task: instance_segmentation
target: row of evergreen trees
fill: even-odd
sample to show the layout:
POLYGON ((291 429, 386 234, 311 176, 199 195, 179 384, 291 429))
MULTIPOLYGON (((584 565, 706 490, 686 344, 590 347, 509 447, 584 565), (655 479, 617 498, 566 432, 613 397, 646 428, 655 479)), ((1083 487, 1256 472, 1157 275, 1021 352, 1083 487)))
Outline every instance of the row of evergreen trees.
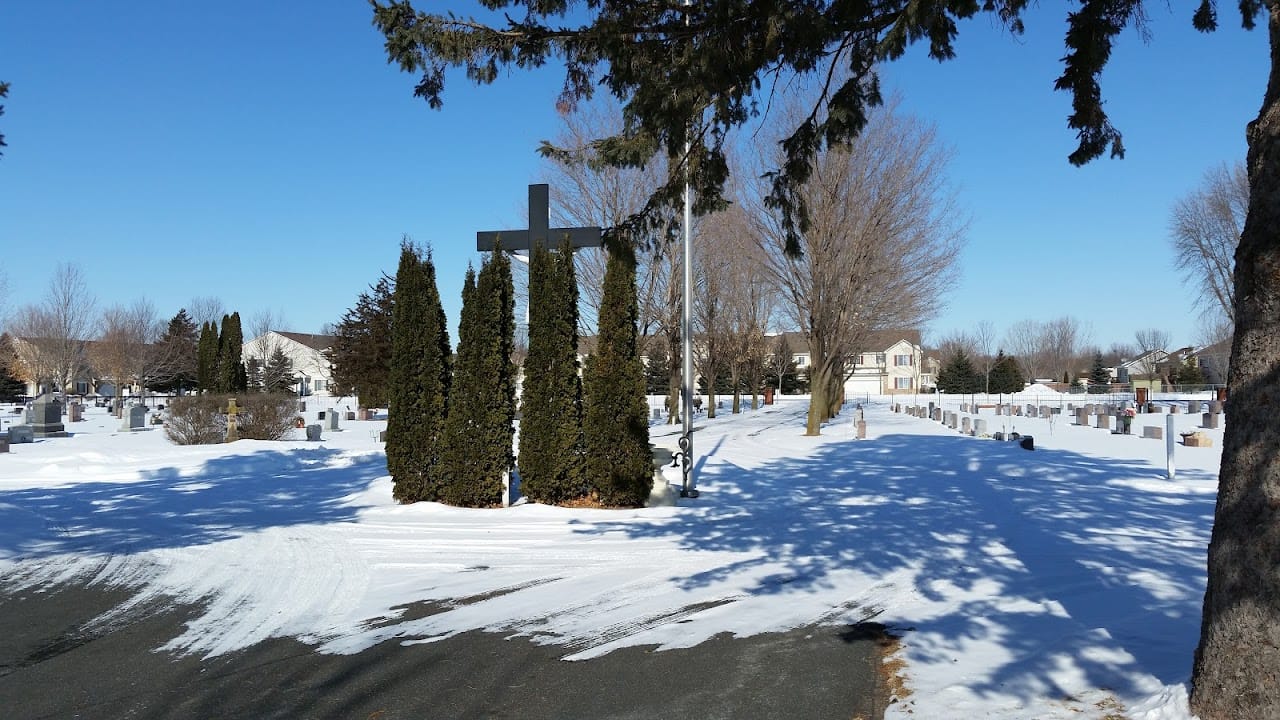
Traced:
POLYGON ((577 356, 578 294, 571 247, 566 244, 554 252, 540 246, 531 253, 529 289, 529 347, 524 366, 518 463, 513 458, 516 397, 516 368, 511 358, 514 347, 514 293, 509 260, 499 251, 485 259, 478 274, 469 268, 464 285, 457 354, 451 358, 446 322, 437 287, 433 259, 405 241, 391 294, 390 357, 387 388, 389 412, 386 449, 394 496, 399 502, 436 501, 465 506, 484 507, 500 504, 504 474, 518 464, 522 493, 531 501, 558 504, 586 501, 608 506, 640 506, 646 500, 652 479, 644 372, 638 350, 634 255, 626 247, 610 251, 600 313, 599 344, 580 376, 577 356))
POLYGON ((969 394, 986 392, 999 394, 1020 392, 1024 387, 1025 382, 1023 373, 1016 359, 999 351, 989 373, 986 377, 975 369, 969 357, 962 349, 951 356, 939 371, 936 383, 941 392, 952 394, 969 394))
POLYGON ((219 393, 245 392, 249 387, 249 375, 242 358, 243 338, 239 313, 235 312, 223 316, 220 326, 211 321, 207 322, 202 326, 197 345, 196 384, 198 390, 219 393))

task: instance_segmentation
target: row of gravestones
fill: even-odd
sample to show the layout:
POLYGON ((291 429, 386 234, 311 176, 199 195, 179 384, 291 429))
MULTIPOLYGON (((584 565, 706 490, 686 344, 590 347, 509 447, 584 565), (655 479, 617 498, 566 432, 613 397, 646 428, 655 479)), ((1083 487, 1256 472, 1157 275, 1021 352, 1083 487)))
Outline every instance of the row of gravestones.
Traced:
POLYGON ((895 403, 892 408, 895 413, 904 413, 914 417, 933 420, 961 433, 969 436, 983 437, 987 435, 987 420, 980 418, 971 418, 966 414, 945 410, 931 402, 926 406, 904 406, 895 403))
MULTIPOLYGON (((1133 416, 1124 414, 1129 410, 1127 401, 1118 407, 1111 405, 1088 405, 1074 408, 1077 426, 1090 426, 1089 415, 1095 416, 1095 426, 1100 429, 1111 429, 1111 418, 1116 416, 1118 428, 1128 435, 1128 428, 1124 426, 1131 422, 1133 416)), ((1214 401, 1208 404, 1209 411, 1202 413, 1201 427, 1205 429, 1216 429, 1220 427, 1220 417, 1222 413, 1222 402, 1214 401)), ((1143 438, 1162 439, 1163 429, 1159 426, 1143 426, 1143 438)), ((1180 406, 1176 404, 1171 407, 1171 414, 1177 414, 1176 409, 1180 406)), ((1195 411, 1199 411, 1198 402, 1195 411)), ((1070 411, 1073 406, 1067 406, 1070 411)))

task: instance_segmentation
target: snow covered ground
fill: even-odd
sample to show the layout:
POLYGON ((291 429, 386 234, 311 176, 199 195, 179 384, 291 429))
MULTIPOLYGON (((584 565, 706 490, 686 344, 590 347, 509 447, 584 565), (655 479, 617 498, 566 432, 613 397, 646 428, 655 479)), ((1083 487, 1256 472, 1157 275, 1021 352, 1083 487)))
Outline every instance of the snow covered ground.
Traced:
MULTIPOLYGON (((1086 718, 1188 718, 1185 686, 1197 637, 1221 446, 1221 430, 1209 430, 1213 448, 1176 447, 1176 479, 1166 479, 1166 443, 1141 437, 1142 425, 1164 426, 1165 415, 1139 415, 1131 437, 1075 425, 1067 411, 1051 419, 999 418, 984 408, 988 429, 1034 435, 1036 449, 959 435, 937 423, 893 412, 888 398, 871 398, 866 406, 867 440, 854 439, 851 407, 816 437, 803 437, 805 400, 788 398, 764 409, 695 422, 699 498, 673 507, 620 511, 571 510, 528 504, 496 511, 394 504, 377 433, 386 422, 348 422, 318 443, 241 441, 227 446, 175 447, 157 430, 118 432, 118 421, 91 407, 85 421, 67 425, 74 436, 15 446, 0 458, 0 576, 7 591, 74 579, 133 589, 135 604, 163 596, 205 608, 165 649, 211 657, 280 635, 300 638, 326 653, 353 653, 387 640, 419 644, 478 628, 562 647, 566 660, 585 660, 624 646, 685 647, 725 632, 743 636, 819 623, 850 623, 873 618, 901 632, 908 695, 890 708, 891 717, 1086 718), (444 606, 444 612, 425 613, 423 602, 444 606)), ((1090 399, 1041 391, 1016 401, 1059 406, 1090 399)), ((654 442, 673 446, 677 429, 656 425, 654 442)), ((1200 415, 1173 415, 1179 431, 1197 429, 1200 415)), ((945 408, 958 409, 961 398, 942 397, 945 408)))

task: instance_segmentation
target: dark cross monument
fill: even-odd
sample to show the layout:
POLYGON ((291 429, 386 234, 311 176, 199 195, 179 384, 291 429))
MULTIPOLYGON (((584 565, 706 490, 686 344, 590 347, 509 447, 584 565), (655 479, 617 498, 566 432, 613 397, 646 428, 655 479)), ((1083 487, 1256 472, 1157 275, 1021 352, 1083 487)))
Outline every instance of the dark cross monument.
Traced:
POLYGON ((538 244, 553 249, 559 247, 561 241, 566 235, 573 249, 601 246, 601 227, 549 228, 549 186, 545 184, 533 184, 529 186, 528 217, 529 228, 525 230, 477 231, 477 251, 493 251, 497 242, 498 249, 508 252, 523 250, 531 252, 538 244))

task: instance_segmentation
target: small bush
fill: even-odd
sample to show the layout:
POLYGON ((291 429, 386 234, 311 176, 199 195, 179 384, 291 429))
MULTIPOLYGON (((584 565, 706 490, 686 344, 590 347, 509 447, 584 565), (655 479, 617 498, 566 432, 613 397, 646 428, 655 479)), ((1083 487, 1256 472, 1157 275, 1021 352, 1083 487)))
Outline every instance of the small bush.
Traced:
POLYGON ((297 397, 291 394, 273 393, 251 393, 236 397, 238 408, 237 428, 240 438, 247 439, 275 441, 282 440, 291 435, 297 419, 297 397))
POLYGON ((168 406, 168 418, 165 424, 166 435, 174 443, 180 445, 215 444, 224 442, 226 431, 226 419, 222 411, 225 407, 225 397, 220 400, 220 396, 204 395, 174 397, 168 406))

